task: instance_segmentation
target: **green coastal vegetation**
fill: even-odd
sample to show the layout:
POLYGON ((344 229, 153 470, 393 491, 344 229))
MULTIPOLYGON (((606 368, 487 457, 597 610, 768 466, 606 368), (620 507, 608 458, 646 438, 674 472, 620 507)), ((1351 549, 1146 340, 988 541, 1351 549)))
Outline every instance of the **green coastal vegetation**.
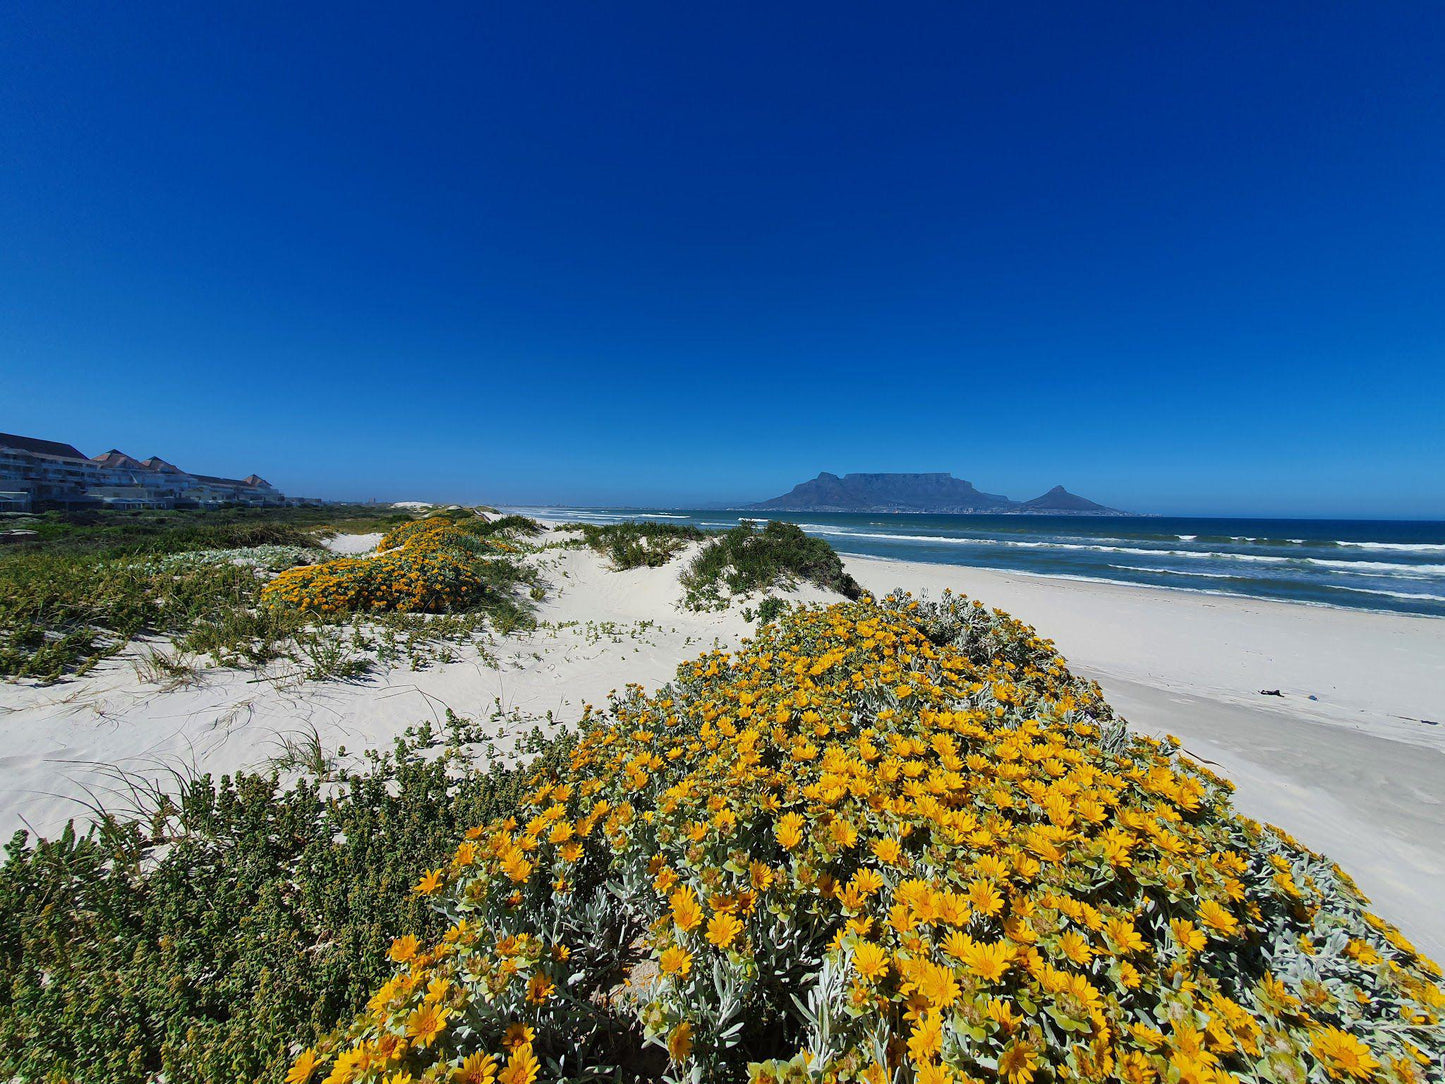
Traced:
MULTIPOLYGON (((442 861, 466 828, 515 808, 526 773, 479 757, 476 726, 452 717, 443 733, 423 725, 355 767, 329 765, 319 748, 305 759, 299 781, 283 785, 278 773, 177 779, 175 792, 139 791, 137 808, 51 840, 11 839, 0 875, 0 1072, 9 1080, 139 1083, 153 1081, 282 1081, 298 1034, 319 1037, 358 1010, 387 973, 386 951, 399 928, 439 937, 444 921, 411 889, 419 868, 442 861)), ((564 760, 570 742, 537 740, 529 744, 535 766, 564 760)))
POLYGON ((49 841, 12 840, 0 878, 0 1069, 18 1081, 350 1081, 811 1080, 916 1081, 1340 1082, 1440 1080, 1440 972, 1377 915, 1338 866, 1232 811, 1228 786, 1168 744, 1135 736, 1030 628, 953 596, 931 604, 901 596, 787 610, 738 653, 714 651, 679 666, 674 682, 649 694, 635 689, 552 740, 537 734, 506 764, 478 744, 488 729, 450 715, 443 733, 420 727, 358 768, 335 767, 318 748, 288 785, 276 774, 182 780, 173 796, 152 791, 149 807, 49 841))
POLYGON ((711 534, 689 527, 638 522, 611 525, 573 524, 558 528, 572 543, 551 538, 530 518, 466 509, 438 510, 422 515, 357 505, 297 508, 65 513, 7 517, 6 543, 0 549, 0 677, 51 680, 84 672, 140 637, 165 638, 168 645, 151 653, 150 667, 180 680, 200 666, 259 667, 288 658, 325 677, 328 656, 346 656, 330 676, 356 676, 358 661, 380 637, 412 641, 467 640, 488 627, 504 633, 529 624, 532 604, 546 593, 541 576, 525 558, 553 545, 582 544, 604 555, 615 570, 666 565, 692 543, 704 544, 683 575, 687 605, 697 609, 727 607, 730 597, 806 581, 856 597, 857 590, 829 545, 781 522, 711 534), (334 533, 384 533, 379 556, 337 558, 322 545, 334 533), (350 652, 338 649, 342 628, 352 633, 350 652))
MULTIPOLYGON (((167 511, 54 513, 8 518, 6 543, 0 550, 0 677, 50 679, 81 673, 140 637, 165 637, 169 645, 152 656, 180 675, 198 665, 257 667, 287 657, 317 669, 316 644, 336 641, 335 627, 350 618, 350 612, 268 605, 262 594, 275 575, 289 569, 325 566, 333 557, 321 543, 332 534, 395 531, 419 521, 415 515, 367 506, 328 506, 323 508, 225 509, 208 512, 167 511)), ((524 621, 535 576, 510 552, 471 561, 471 569, 485 586, 471 605, 449 610, 514 627, 524 621)), ((458 535, 492 537, 537 529, 522 517, 483 518, 470 510, 437 513, 430 521, 460 524, 458 535)), ((370 633, 424 637, 440 633, 415 613, 369 612, 370 633)))
POLYGON ((726 608, 732 597, 807 582, 856 600, 862 589, 844 569, 840 557, 826 541, 806 535, 796 524, 771 520, 760 528, 746 521, 726 531, 705 531, 694 526, 642 521, 604 525, 577 523, 558 528, 579 532, 584 543, 607 558, 617 570, 665 565, 681 554, 691 543, 704 542, 681 576, 686 604, 694 609, 726 608))

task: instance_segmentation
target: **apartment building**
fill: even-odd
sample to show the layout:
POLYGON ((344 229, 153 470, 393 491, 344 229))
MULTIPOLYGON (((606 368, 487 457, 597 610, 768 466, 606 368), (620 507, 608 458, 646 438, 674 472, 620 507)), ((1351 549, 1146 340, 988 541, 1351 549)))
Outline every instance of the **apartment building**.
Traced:
POLYGON ((226 504, 275 505, 286 504, 285 495, 254 473, 242 479, 193 474, 155 456, 140 461, 116 449, 88 458, 72 445, 0 432, 0 511, 27 511, 50 507, 104 507, 129 508, 210 507, 226 504))

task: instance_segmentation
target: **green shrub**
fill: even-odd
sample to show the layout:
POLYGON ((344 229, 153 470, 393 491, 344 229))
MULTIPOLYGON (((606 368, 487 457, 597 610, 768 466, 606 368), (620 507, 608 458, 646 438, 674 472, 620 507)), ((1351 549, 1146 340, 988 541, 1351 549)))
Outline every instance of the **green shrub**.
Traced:
POLYGON ((708 538, 710 533, 689 525, 632 521, 613 524, 570 523, 559 526, 556 530, 580 532, 588 546, 609 559, 614 569, 623 570, 639 567, 660 567, 668 563, 690 543, 708 538))
MULTIPOLYGON (((482 766, 457 748, 477 737, 476 728, 452 719, 447 756, 427 755, 443 743, 425 727, 360 769, 283 786, 273 774, 189 781, 175 803, 163 802, 147 820, 109 821, 83 835, 69 828, 56 840, 32 841, 18 832, 0 869, 0 1078, 138 1084, 144 1081, 282 1081, 299 1037, 320 1037, 357 1011, 388 971, 385 949, 398 934, 421 929, 437 936, 445 926, 411 889, 423 869, 443 860, 465 829, 512 810, 522 789, 521 770, 482 766)), ((570 743, 535 741, 541 765, 562 763, 570 743)))
POLYGON ((84 670, 141 634, 194 634, 195 639, 185 645, 189 650, 269 654, 277 638, 289 635, 296 623, 259 613, 257 606, 261 582, 254 567, 226 562, 187 562, 172 567, 141 559, 113 559, 82 552, 23 551, 0 556, 0 676, 51 679, 71 670, 84 670))
POLYGON ((727 596, 806 581, 856 600, 862 594, 860 586, 844 569, 840 558, 826 541, 806 535, 796 524, 770 520, 761 530, 746 522, 713 539, 694 559, 682 577, 688 604, 696 609, 727 605, 727 596))
POLYGON ((767 624, 775 620, 787 611, 788 605, 785 601, 775 596, 768 596, 761 601, 758 607, 757 616, 759 624, 767 624))

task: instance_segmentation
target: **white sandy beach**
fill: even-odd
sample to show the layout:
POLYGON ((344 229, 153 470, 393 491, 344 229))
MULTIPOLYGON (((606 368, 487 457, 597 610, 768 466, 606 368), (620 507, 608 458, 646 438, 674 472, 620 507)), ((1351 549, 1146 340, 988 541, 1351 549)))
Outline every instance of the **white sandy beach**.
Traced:
MULTIPOLYGON (((1143 733, 1179 735, 1188 751, 1236 783, 1242 812, 1279 825, 1343 864, 1386 915, 1431 956, 1445 957, 1445 726, 1423 720, 1445 721, 1445 621, 1000 573, 995 571, 849 557, 846 566, 869 590, 960 591, 1013 613, 1053 639, 1077 671, 1099 680, 1109 700, 1143 733)), ((539 628, 474 647, 415 671, 404 664, 355 682, 305 682, 284 671, 208 671, 198 685, 168 689, 139 680, 135 646, 80 678, 50 686, 0 685, 0 835, 25 826, 53 835, 69 817, 87 815, 81 799, 124 805, 112 769, 153 776, 169 767, 220 773, 265 766, 287 735, 315 733, 328 751, 385 747, 410 724, 443 718, 447 708, 476 719, 488 718, 495 704, 526 719, 569 721, 632 681, 651 687, 669 679, 677 663, 715 645, 733 646, 752 629, 736 603, 727 613, 696 614, 679 608, 681 561, 656 570, 611 571, 590 551, 565 550, 539 556, 550 590, 538 608, 539 628)), ((337 552, 365 552, 375 536, 339 536, 330 543, 337 552)), ((828 601, 826 593, 810 588, 795 596, 804 601, 828 601)), ((498 723, 503 742, 519 723, 498 723)))

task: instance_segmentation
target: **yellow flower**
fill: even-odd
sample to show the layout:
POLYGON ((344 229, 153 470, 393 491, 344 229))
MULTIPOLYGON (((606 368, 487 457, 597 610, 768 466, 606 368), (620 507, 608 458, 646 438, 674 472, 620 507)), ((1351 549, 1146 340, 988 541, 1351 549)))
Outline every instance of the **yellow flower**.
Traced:
POLYGON ((1093 950, 1086 938, 1074 931, 1068 931, 1059 937, 1059 950, 1072 962, 1081 965, 1087 965, 1094 954, 1093 950))
POLYGON ((674 945, 664 950, 661 955, 659 965, 661 972, 665 975, 677 975, 684 978, 690 971, 692 960, 691 954, 679 946, 674 945))
POLYGON ((513 882, 520 883, 527 880, 533 868, 533 864, 525 858, 523 853, 519 848, 509 853, 503 860, 503 871, 513 882))
POLYGON ((437 892, 444 884, 443 870, 437 869, 426 872, 414 887, 413 891, 419 894, 429 895, 437 892))
POLYGON ((916 991, 934 1008, 945 1008, 953 1004, 960 995, 960 989, 953 972, 950 968, 925 961, 919 969, 919 973, 914 983, 916 991))
POLYGON ((1222 936, 1228 936, 1234 933, 1238 927, 1238 921, 1233 914, 1212 900, 1204 900, 1199 907, 1199 916, 1202 922, 1222 936))
POLYGON ((1013 946, 1001 941, 992 943, 970 941, 960 946, 959 960, 966 969, 988 982, 997 982, 1008 969, 1013 959, 1014 951, 1013 946))
POLYGON ((408 1017, 406 1031, 408 1038, 414 1039, 423 1047, 430 1047, 445 1029, 449 1011, 434 1004, 425 1003, 408 1017))
POLYGON ((503 1047, 509 1051, 515 1051, 523 1046, 530 1046, 535 1037, 534 1029, 528 1025, 519 1022, 509 1025, 504 1034, 502 1040, 503 1047))
POLYGON ((1188 920, 1175 918, 1170 923, 1170 928, 1176 940, 1186 952, 1193 953, 1201 951, 1207 943, 1206 935, 1188 920))
POLYGON ((1325 1027, 1315 1032, 1311 1039, 1311 1048, 1330 1076, 1337 1079, 1349 1077, 1365 1080, 1372 1077, 1380 1064, 1371 1054, 1367 1046, 1349 1033, 1334 1027, 1325 1027))
POLYGON ((388 952, 389 959, 397 963, 406 963, 415 958, 420 947, 420 941, 413 935, 406 935, 394 940, 388 952))
POLYGON ((1122 917, 1107 919, 1104 925, 1104 934, 1116 951, 1126 953, 1141 951, 1147 946, 1130 920, 1122 917))
POLYGON ((967 890, 968 902, 975 912, 985 916, 993 916, 1001 910, 1003 902, 1002 898, 994 884, 989 879, 979 878, 969 884, 967 890))
POLYGON ((886 864, 892 865, 897 863, 902 854, 902 844, 896 839, 888 838, 875 841, 871 846, 871 850, 877 859, 886 864))
POLYGON ((690 931, 698 925, 702 918, 702 909, 696 894, 689 885, 671 894, 670 905, 674 921, 678 927, 684 931, 690 931))
POLYGON ((516 1047, 512 1052, 507 1064, 498 1077, 498 1084, 533 1084, 539 1074, 540 1066, 538 1059, 534 1055, 530 1043, 525 1043, 516 1047))
POLYGON ((942 1037, 941 1018, 936 1014, 930 1014, 917 1022, 912 1029, 907 1044, 910 1053, 916 1062, 922 1063, 930 1060, 937 1056, 941 1048, 942 1037))
POLYGON ((468 1056, 452 1077, 455 1084, 492 1084, 496 1079, 498 1068, 498 1059, 493 1055, 479 1051, 468 1056))
POLYGON ((1033 1078, 1034 1071, 1038 1064, 1036 1053, 1030 1045, 1019 1040, 1015 1040, 1008 1045, 999 1057, 998 1066, 998 1075, 1012 1084, 1030 1084, 1033 1078))
POLYGON ((795 812, 786 814, 778 820, 775 829, 775 835, 780 845, 790 850, 798 846, 802 839, 802 826, 804 821, 801 815, 795 812))
POLYGON ((311 1078, 316 1068, 318 1060, 316 1052, 313 1048, 307 1048, 297 1057, 287 1072, 285 1079, 285 1084, 306 1084, 311 1078))
POLYGON ((717 912, 708 922, 706 935, 709 942, 720 948, 725 948, 731 945, 742 928, 742 924, 735 916, 728 912, 717 912))
POLYGON ((683 1021, 674 1027, 668 1034, 667 1045, 669 1055, 673 1062, 682 1062, 690 1056, 692 1049, 692 1040, 693 1028, 689 1022, 683 1021))
POLYGON ((889 957, 887 951, 876 944, 865 941, 860 941, 853 946, 853 962, 855 970, 865 981, 874 982, 886 976, 889 968, 889 957))
POLYGON ((529 979, 527 989, 527 1000, 533 1004, 541 1004, 551 997, 555 990, 555 985, 544 972, 536 972, 529 979))

